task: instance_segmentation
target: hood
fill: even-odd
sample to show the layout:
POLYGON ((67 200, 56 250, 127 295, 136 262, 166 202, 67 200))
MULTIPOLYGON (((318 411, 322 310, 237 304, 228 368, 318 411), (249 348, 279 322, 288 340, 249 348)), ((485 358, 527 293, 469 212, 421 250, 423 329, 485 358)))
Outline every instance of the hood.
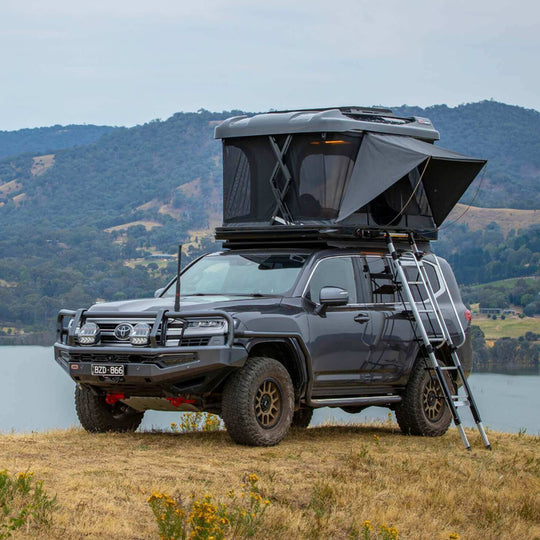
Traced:
MULTIPOLYGON (((180 311, 196 311, 223 310, 232 313, 240 311, 259 311, 266 308, 267 310, 280 304, 281 298, 273 296, 265 297, 214 295, 210 296, 185 296, 181 297, 180 306, 180 311)), ((132 300, 109 302, 94 304, 89 310, 89 312, 117 312, 120 314, 124 313, 143 312, 155 312, 160 309, 168 309, 173 311, 174 307, 174 298, 170 297, 166 298, 147 298, 132 300)))

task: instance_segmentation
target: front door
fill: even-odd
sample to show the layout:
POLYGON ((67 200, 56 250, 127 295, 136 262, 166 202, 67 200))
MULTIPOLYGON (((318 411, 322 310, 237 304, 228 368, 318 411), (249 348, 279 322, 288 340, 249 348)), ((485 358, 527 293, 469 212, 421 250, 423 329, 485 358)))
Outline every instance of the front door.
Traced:
POLYGON ((311 277, 306 296, 306 306, 310 335, 308 346, 311 355, 313 375, 312 397, 355 395, 362 384, 360 377, 361 366, 369 360, 374 341, 372 316, 370 310, 360 309, 358 302, 359 290, 352 258, 348 256, 335 256, 319 261, 311 277), (330 307, 322 314, 317 314, 315 308, 318 304, 320 291, 324 286, 333 286, 345 289, 349 294, 349 302, 346 306, 330 307))

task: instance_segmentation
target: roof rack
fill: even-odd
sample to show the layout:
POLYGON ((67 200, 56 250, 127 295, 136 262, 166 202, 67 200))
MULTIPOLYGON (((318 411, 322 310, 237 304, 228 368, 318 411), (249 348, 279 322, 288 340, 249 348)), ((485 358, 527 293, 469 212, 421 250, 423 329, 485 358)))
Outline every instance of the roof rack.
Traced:
MULTIPOLYGON (((218 227, 215 234, 216 240, 225 240, 223 247, 231 249, 242 249, 268 247, 293 247, 301 245, 307 247, 325 247, 329 246, 356 247, 380 245, 381 249, 386 246, 385 240, 388 229, 378 228, 338 227, 290 225, 292 226, 222 227, 218 227)), ((420 243, 428 243, 437 239, 437 230, 422 231, 409 229, 396 229, 390 232, 397 242, 408 241, 410 233, 420 243)))
POLYGON ((427 118, 402 118, 383 108, 346 106, 334 108, 281 111, 228 118, 215 128, 215 137, 223 139, 223 227, 216 229, 216 239, 225 240, 227 247, 271 245, 321 245, 338 242, 354 243, 379 241, 381 231, 401 231, 414 234, 418 241, 436 240, 438 228, 485 164, 485 160, 468 157, 434 145, 439 135, 427 118))

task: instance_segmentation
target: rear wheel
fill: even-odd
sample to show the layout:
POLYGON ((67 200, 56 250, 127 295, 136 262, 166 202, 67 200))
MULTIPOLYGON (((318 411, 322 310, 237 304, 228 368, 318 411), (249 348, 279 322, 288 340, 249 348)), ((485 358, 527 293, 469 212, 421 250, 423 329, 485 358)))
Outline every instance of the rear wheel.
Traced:
POLYGON ((113 405, 106 404, 104 396, 96 395, 85 388, 77 386, 75 392, 75 401, 77 414, 81 424, 84 429, 89 432, 126 432, 135 431, 139 426, 144 416, 144 412, 139 412, 124 404, 118 401, 113 405))
POLYGON ((281 363, 274 359, 263 357, 249 358, 244 366, 231 376, 224 389, 222 407, 222 417, 228 432, 233 440, 240 444, 255 446, 270 446, 279 443, 286 435, 291 425, 294 406, 294 390, 289 373, 281 363))
MULTIPOLYGON (((402 401, 395 409, 397 422, 404 434, 424 436, 440 436, 446 433, 452 419, 451 412, 444 398, 442 390, 434 372, 427 368, 427 360, 420 356, 416 361, 411 373, 402 401)), ((452 390, 453 386, 453 381, 446 379, 452 390)))
POLYGON ((292 422, 292 427, 297 428, 307 428, 311 421, 313 414, 313 408, 309 407, 303 407, 294 412, 292 422))

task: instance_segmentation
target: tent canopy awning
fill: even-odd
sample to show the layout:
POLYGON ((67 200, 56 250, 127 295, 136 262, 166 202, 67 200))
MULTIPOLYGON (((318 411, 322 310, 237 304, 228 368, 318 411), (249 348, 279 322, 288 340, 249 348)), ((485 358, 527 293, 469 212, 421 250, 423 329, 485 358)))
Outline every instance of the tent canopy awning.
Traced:
POLYGON ((439 227, 485 164, 487 160, 471 158, 419 140, 411 137, 385 134, 368 133, 364 135, 353 170, 347 182, 336 222, 342 222, 384 192, 417 167, 420 173, 418 184, 422 183, 436 227, 439 227))

